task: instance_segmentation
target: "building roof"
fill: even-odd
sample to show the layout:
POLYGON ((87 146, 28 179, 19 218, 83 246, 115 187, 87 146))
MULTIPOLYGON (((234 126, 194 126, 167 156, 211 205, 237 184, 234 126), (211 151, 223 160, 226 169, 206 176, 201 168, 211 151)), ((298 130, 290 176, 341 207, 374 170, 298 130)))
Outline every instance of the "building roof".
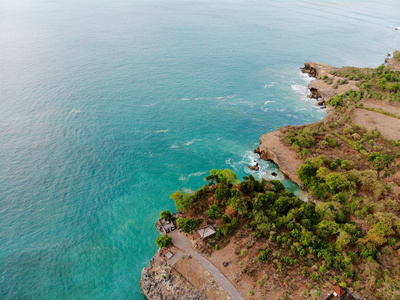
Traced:
POLYGON ((345 290, 339 286, 335 286, 334 289, 334 294, 335 292, 338 298, 339 296, 339 298, 345 294, 346 292, 346 290, 345 290))
POLYGON ((210 225, 201 228, 197 230, 197 231, 199 235, 202 239, 209 237, 215 234, 216 232, 214 228, 210 225))

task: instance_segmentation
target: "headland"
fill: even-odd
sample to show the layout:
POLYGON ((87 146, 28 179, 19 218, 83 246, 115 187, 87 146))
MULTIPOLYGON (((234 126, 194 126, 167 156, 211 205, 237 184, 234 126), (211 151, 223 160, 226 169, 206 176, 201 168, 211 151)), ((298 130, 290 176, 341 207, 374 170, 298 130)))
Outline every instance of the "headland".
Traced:
POLYGON ((240 181, 231 170, 212 170, 206 179, 209 183, 193 193, 177 192, 171 195, 181 216, 173 219, 169 212, 162 212, 162 218, 178 229, 168 232, 159 225, 163 235, 157 242, 162 247, 143 271, 141 284, 144 294, 150 299, 334 299, 334 293, 345 294, 348 299, 400 299, 400 293, 400 94, 400 53, 396 52, 386 60, 386 64, 374 69, 349 67, 337 68, 318 63, 306 62, 302 71, 316 78, 309 85, 310 95, 322 107, 326 107, 327 113, 322 121, 299 126, 287 126, 262 136, 257 151, 262 159, 274 161, 287 176, 309 192, 308 202, 303 202, 288 191, 276 180, 257 180, 251 175, 240 181))

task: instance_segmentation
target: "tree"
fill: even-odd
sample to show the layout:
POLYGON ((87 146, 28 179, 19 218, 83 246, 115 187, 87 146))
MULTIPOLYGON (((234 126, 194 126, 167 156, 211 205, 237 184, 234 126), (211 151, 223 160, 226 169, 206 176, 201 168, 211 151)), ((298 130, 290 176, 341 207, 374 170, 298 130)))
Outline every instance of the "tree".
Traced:
POLYGON ((350 184, 349 182, 343 175, 338 173, 332 172, 325 177, 326 183, 329 187, 332 192, 332 193, 336 194, 338 191, 346 189, 350 184))
POLYGON ((159 248, 168 248, 172 243, 172 238, 166 234, 164 234, 156 239, 156 243, 159 248))
POLYGON ((238 177, 231 169, 219 170, 214 169, 210 171, 210 175, 206 177, 206 180, 210 182, 211 183, 219 183, 221 182, 227 184, 233 184, 238 182, 238 177))
POLYGON ((394 234, 395 232, 393 231, 391 222, 387 219, 383 219, 383 220, 375 224, 367 233, 364 239, 362 239, 362 242, 367 242, 365 243, 371 242, 380 245, 382 245, 387 242, 387 236, 394 234))
POLYGON ((172 215, 170 211, 168 209, 167 211, 163 211, 160 213, 160 217, 161 219, 170 220, 170 219, 172 215))
POLYGON ((307 163, 302 165, 301 165, 299 169, 297 170, 297 174, 303 185, 307 187, 311 186, 315 180, 316 176, 316 173, 317 169, 311 164, 307 163))
POLYGON ((195 199, 193 195, 186 193, 188 194, 185 194, 179 190, 174 193, 169 197, 175 201, 175 205, 179 212, 185 213, 189 211, 192 207, 192 206, 195 201, 195 199))
POLYGON ((208 216, 212 219, 217 219, 221 217, 222 213, 221 209, 216 205, 214 204, 215 205, 211 205, 209 210, 207 212, 208 216))
POLYGON ((204 220, 205 219, 195 219, 187 218, 189 219, 182 218, 178 218, 177 221, 177 226, 179 226, 182 230, 183 232, 192 234, 193 231, 197 229, 204 220))

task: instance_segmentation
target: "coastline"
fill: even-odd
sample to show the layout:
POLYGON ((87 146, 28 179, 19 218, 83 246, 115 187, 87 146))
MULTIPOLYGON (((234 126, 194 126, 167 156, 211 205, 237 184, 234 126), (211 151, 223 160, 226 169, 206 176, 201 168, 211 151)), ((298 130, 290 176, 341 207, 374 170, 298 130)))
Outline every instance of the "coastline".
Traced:
MULTIPOLYGON (((297 126, 287 126, 261 136, 260 141, 260 145, 253 151, 258 154, 259 154, 261 159, 268 161, 272 161, 278 165, 281 172, 291 180, 303 188, 296 171, 304 162, 291 147, 284 143, 282 130, 289 128, 295 128, 299 130, 310 124, 304 124, 297 126)), ((348 91, 352 89, 357 91, 356 81, 350 81, 346 84, 342 85, 335 89, 323 80, 318 78, 329 75, 331 71, 340 69, 326 64, 311 62, 306 62, 301 69, 302 73, 308 74, 309 76, 314 78, 308 85, 308 89, 310 93, 309 97, 315 99, 318 105, 324 107, 330 98, 334 96, 348 91)), ((326 107, 327 111, 326 114, 322 120, 311 124, 316 124, 325 122, 334 116, 334 111, 330 107, 326 107)), ((334 79, 342 79, 341 77, 333 76, 334 79)))
MULTIPOLYGON (((319 124, 326 125, 330 123, 338 121, 341 116, 337 112, 334 107, 327 105, 331 98, 337 95, 351 91, 360 91, 356 80, 348 80, 344 77, 332 75, 332 71, 342 70, 350 67, 337 68, 324 64, 319 63, 307 62, 302 70, 303 73, 307 73, 314 78, 308 85, 312 98, 316 99, 319 105, 327 106, 327 113, 321 121, 297 126, 286 126, 275 131, 263 135, 260 139, 260 145, 253 151, 259 154, 261 159, 274 161, 283 173, 302 188, 306 189, 299 178, 297 171, 305 161, 304 157, 294 150, 292 146, 286 142, 285 134, 290 130, 298 131, 309 126, 315 126, 319 124), (323 78, 329 74, 333 81, 345 82, 338 86, 330 84, 323 78)), ((149 300, 162 299, 175 299, 176 295, 170 296, 160 296, 161 291, 165 290, 165 282, 159 279, 154 282, 155 275, 149 276, 149 270, 154 268, 154 264, 157 259, 157 253, 151 261, 148 268, 143 269, 142 276, 141 285, 143 292, 149 300), (152 293, 152 290, 157 292, 152 293)), ((229 263, 236 260, 235 256, 227 252, 224 254, 212 252, 206 252, 210 264, 218 265, 220 270, 230 282, 238 284, 242 279, 242 275, 238 275, 238 269, 229 263), (223 265, 224 268, 219 267, 223 265)), ((188 293, 185 299, 223 299, 225 298, 211 297, 204 294, 200 291, 192 287, 189 291, 193 291, 193 297, 185 289, 185 293, 188 293)), ((370 105, 366 100, 367 108, 365 108, 361 105, 353 109, 358 112, 367 109, 369 104, 372 109, 383 108, 375 103, 370 105)), ((253 294, 252 286, 246 283, 246 287, 240 286, 235 286, 244 296, 244 290, 251 291, 250 296, 254 295, 253 294)), ((176 281, 173 290, 180 292, 184 283, 176 281)), ((280 297, 278 291, 272 292, 267 296, 280 297)), ((194 247, 199 251, 197 242, 188 238, 194 247)), ((394 104, 385 102, 386 110, 390 107, 395 108, 394 104)), ((225 247, 236 247, 228 240, 225 247)), ((181 259, 182 264, 190 264, 188 260, 181 259)), ((237 256, 240 251, 240 246, 234 251, 237 256)), ((329 292, 329 287, 325 286, 323 292, 329 292)), ((353 292, 353 289, 348 289, 348 293, 353 292)), ((260 248, 263 244, 255 244, 260 248)), ((194 279, 188 275, 188 280, 194 279)), ((314 199, 317 204, 320 200, 314 199)), ((252 297, 244 297, 248 300, 252 297)), ((173 286, 170 283, 169 288, 173 286)))

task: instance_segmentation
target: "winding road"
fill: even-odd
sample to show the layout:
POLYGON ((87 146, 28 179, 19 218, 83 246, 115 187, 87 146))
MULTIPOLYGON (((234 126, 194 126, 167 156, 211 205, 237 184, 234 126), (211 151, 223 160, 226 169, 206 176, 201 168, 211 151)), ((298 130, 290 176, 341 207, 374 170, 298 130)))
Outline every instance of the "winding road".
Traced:
POLYGON ((234 300, 244 300, 244 298, 231 283, 210 261, 205 258, 200 254, 193 249, 191 244, 189 240, 181 233, 177 230, 176 230, 169 233, 169 235, 172 239, 172 242, 175 247, 189 254, 193 257, 197 259, 204 267, 219 283, 225 290, 230 297, 234 300))

